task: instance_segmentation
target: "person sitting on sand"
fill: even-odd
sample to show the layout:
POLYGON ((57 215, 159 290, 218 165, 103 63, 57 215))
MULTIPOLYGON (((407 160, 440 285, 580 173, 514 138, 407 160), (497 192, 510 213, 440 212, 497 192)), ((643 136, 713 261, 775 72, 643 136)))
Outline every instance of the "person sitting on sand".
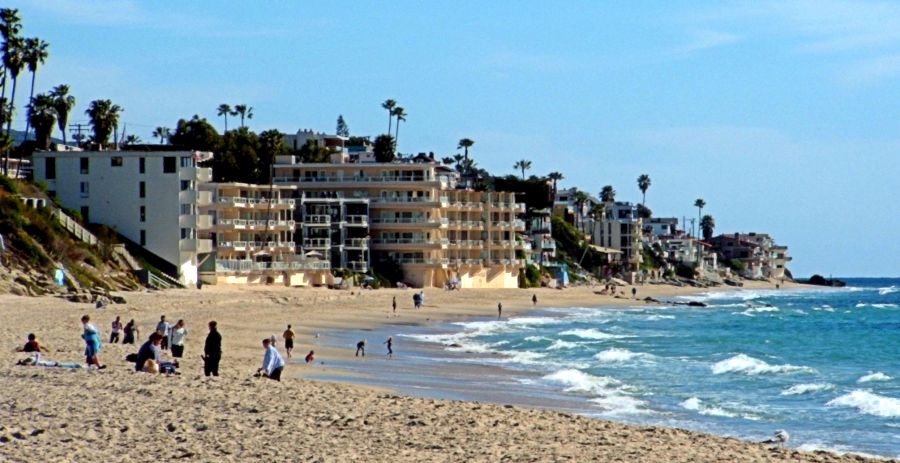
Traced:
POLYGON ((365 352, 366 340, 362 340, 357 343, 356 348, 357 348, 355 356, 359 357, 361 353, 363 357, 365 356, 365 352))
POLYGON ((307 355, 305 358, 305 362, 308 364, 312 362, 314 362, 315 358, 314 356, 315 354, 313 350, 311 350, 307 355))
POLYGON ((160 347, 162 340, 162 336, 157 332, 153 332, 149 337, 149 339, 140 347, 135 364, 135 371, 145 371, 145 367, 148 360, 152 360, 156 363, 159 363, 161 354, 160 347))
POLYGON ((30 333, 27 337, 27 341, 24 346, 16 349, 17 352, 36 353, 45 352, 49 352, 49 349, 46 348, 39 343, 34 333, 30 333))
POLYGON ((84 315, 81 319, 83 326, 83 332, 82 337, 86 344, 85 353, 86 363, 88 368, 92 365, 96 365, 98 370, 106 368, 106 366, 101 364, 100 363, 98 355, 101 347, 99 333, 96 327, 90 323, 90 315, 84 315))
POLYGON ((270 339, 264 339, 262 342, 265 353, 262 365, 262 367, 257 371, 269 379, 280 381, 280 378, 285 365, 283 358, 272 343, 270 339))

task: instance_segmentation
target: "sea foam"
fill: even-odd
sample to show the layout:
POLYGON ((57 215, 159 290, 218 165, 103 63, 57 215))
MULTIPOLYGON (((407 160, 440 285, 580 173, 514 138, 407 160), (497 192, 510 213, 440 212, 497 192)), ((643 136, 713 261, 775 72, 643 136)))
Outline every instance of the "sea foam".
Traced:
POLYGON ((560 332, 559 335, 565 335, 574 336, 586 339, 602 340, 611 339, 617 339, 633 337, 628 335, 621 335, 609 333, 594 329, 573 329, 560 332))
POLYGON ((755 421, 761 419, 760 417, 753 414, 729 410, 719 406, 709 405, 704 404, 702 400, 697 397, 689 397, 678 405, 687 410, 694 411, 702 415, 735 418, 742 418, 755 421))
POLYGON ((711 366, 712 374, 735 373, 740 373, 748 375, 787 373, 812 373, 816 371, 811 368, 803 366, 796 366, 788 364, 780 365, 771 365, 761 360, 743 354, 739 354, 718 362, 711 366))
POLYGON ((893 379, 893 378, 881 372, 877 372, 871 373, 870 373, 861 377, 856 381, 859 383, 863 383, 875 381, 889 381, 893 379))
POLYGON ((799 395, 829 390, 833 389, 834 385, 827 383, 810 383, 806 384, 798 384, 790 387, 782 391, 781 394, 785 396, 792 395, 799 395))
POLYGON ((600 352, 595 355, 594 358, 603 363, 618 363, 625 362, 636 359, 644 359, 652 357, 650 354, 633 352, 626 349, 618 348, 611 348, 600 352))
POLYGON ((887 418, 900 417, 900 399, 879 395, 866 390, 853 390, 852 392, 838 397, 828 402, 826 405, 834 407, 847 407, 856 408, 860 413, 887 418))

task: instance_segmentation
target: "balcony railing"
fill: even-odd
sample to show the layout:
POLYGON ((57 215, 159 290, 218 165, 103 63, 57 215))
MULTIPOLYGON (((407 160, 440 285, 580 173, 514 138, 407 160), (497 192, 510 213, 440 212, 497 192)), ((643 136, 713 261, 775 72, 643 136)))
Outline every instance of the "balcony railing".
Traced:
POLYGON ((369 217, 365 215, 347 215, 345 220, 347 224, 354 225, 368 225, 369 217))
POLYGON ((349 261, 348 265, 350 269, 356 272, 361 272, 363 273, 368 271, 368 263, 364 261, 349 261))
POLYGON ((449 240, 445 239, 433 240, 422 238, 380 238, 372 240, 372 243, 378 245, 407 244, 434 245, 440 245, 445 246, 449 245, 449 240))
POLYGON ((293 270, 326 270, 330 269, 330 263, 327 261, 308 261, 286 262, 256 262, 248 260, 240 260, 216 259, 216 272, 228 272, 247 273, 270 270, 278 271, 293 270))
POLYGON ((331 240, 328 238, 307 238, 303 240, 303 248, 327 248, 331 246, 331 240))
POLYGON ((406 224, 429 225, 441 225, 445 226, 449 224, 449 219, 445 218, 406 217, 382 217, 372 219, 372 223, 377 224, 406 224))
POLYGON ((271 241, 267 242, 263 241, 220 241, 216 244, 218 248, 224 248, 238 250, 273 249, 277 248, 294 249, 295 246, 293 242, 289 242, 271 241))
POLYGON ((326 226, 330 225, 331 219, 329 215, 309 215, 305 216, 303 224, 307 226, 326 226))
POLYGON ((374 204, 411 204, 434 203, 439 203, 443 206, 449 205, 447 197, 436 197, 428 196, 412 197, 399 196, 395 197, 386 197, 374 198, 370 201, 374 204))
POLYGON ((441 259, 423 258, 399 258, 394 260, 400 264, 414 264, 437 265, 448 265, 450 262, 450 260, 445 258, 441 259))
POLYGON ((282 198, 271 200, 271 201, 267 198, 251 198, 231 196, 221 196, 217 199, 220 203, 233 204, 240 206, 254 207, 260 205, 268 206, 270 202, 274 205, 283 206, 295 206, 295 200, 291 198, 282 198))
POLYGON ((344 243, 345 247, 358 248, 364 248, 368 247, 369 239, 367 238, 348 238, 344 243))
POLYGON ((277 183, 295 183, 299 182, 304 183, 373 183, 414 182, 445 182, 448 180, 442 176, 422 175, 391 175, 369 176, 362 176, 280 176, 276 176, 273 180, 277 183))
POLYGON ((483 240, 450 240, 449 243, 450 246, 463 247, 483 247, 483 240))

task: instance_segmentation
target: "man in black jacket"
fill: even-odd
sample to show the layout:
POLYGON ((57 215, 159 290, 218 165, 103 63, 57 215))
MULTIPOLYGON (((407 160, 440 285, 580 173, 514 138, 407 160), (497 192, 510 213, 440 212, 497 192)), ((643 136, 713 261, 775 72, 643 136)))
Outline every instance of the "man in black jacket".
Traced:
POLYGON ((205 343, 203 361, 204 359, 204 372, 206 376, 218 376, 218 369, 221 356, 221 335, 217 330, 217 324, 214 320, 209 323, 209 333, 206 339, 205 343))

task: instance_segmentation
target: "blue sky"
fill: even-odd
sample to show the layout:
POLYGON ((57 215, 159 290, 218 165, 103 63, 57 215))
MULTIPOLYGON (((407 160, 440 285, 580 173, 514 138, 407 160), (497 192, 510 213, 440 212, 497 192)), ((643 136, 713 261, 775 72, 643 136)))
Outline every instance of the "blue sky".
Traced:
POLYGON ((835 1, 669 2, 456 1, 452 2, 174 2, 32 0, 11 2, 22 12, 25 36, 37 35, 50 43, 50 58, 38 75, 38 91, 67 82, 79 101, 73 121, 78 123, 89 100, 106 97, 126 108, 121 121, 146 141, 155 126, 174 127, 178 118, 199 114, 222 128, 214 110, 219 103, 246 103, 254 108, 253 130, 313 128, 333 132, 337 115, 343 113, 353 134, 374 135, 386 130, 387 118, 379 103, 393 97, 410 113, 398 136, 401 152, 433 151, 442 156, 455 153, 457 140, 465 136, 477 141, 471 152, 480 165, 496 173, 512 173, 515 160, 532 160, 532 173, 564 172, 563 186, 577 186, 596 195, 604 184, 613 184, 620 199, 640 201, 635 179, 646 172, 653 180, 646 200, 657 216, 697 217, 693 199, 703 197, 721 232, 766 231, 791 248, 794 275, 900 276, 900 56, 900 3, 835 1))

